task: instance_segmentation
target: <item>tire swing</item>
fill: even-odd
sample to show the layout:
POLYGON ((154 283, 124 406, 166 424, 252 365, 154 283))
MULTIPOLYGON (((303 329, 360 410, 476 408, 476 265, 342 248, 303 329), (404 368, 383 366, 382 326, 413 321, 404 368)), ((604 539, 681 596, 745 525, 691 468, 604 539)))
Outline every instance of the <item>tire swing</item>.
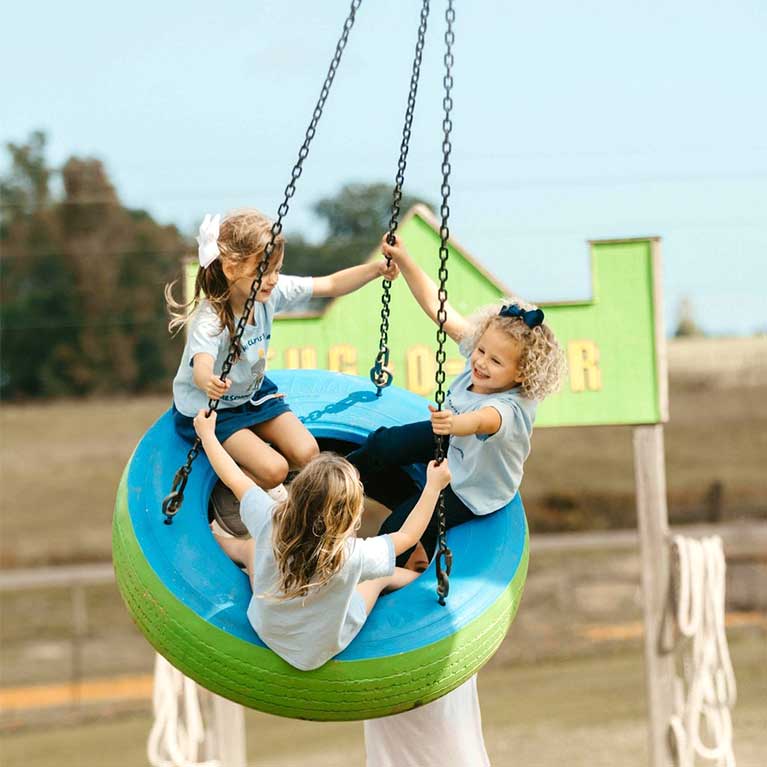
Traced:
MULTIPOLYGON (((233 564, 216 543, 208 530, 207 505, 216 477, 203 454, 195 473, 190 468, 200 446, 190 449, 174 428, 170 412, 166 412, 143 437, 126 467, 118 490, 113 526, 113 557, 118 587, 133 618, 154 648, 179 670, 213 692, 250 708, 293 718, 332 721, 366 719, 398 713, 435 700, 463 683, 480 669, 502 642, 519 605, 528 563, 528 530, 519 494, 503 510, 452 529, 448 538, 460 564, 452 575, 449 602, 438 607, 428 575, 381 599, 356 638, 343 652, 318 669, 306 672, 294 669, 263 644, 246 619, 251 589, 246 575, 233 564), (176 515, 185 491, 187 496, 184 513, 176 515)), ((292 409, 320 442, 359 444, 378 426, 395 426, 423 418, 425 399, 395 387, 379 398, 367 379, 322 371, 273 371, 272 378, 291 403, 292 409)), ((452 61, 452 0, 448 0, 445 62, 452 61)), ((423 466, 407 469, 414 481, 423 483, 423 466)), ((338 61, 343 45, 339 43, 334 61, 338 61)), ((428 573, 436 573, 436 562, 430 563, 428 573)), ((351 24, 348 18, 343 30, 348 34, 351 24)), ((360 0, 354 0, 351 21, 360 0)), ((448 232, 444 226, 444 255, 448 232)))

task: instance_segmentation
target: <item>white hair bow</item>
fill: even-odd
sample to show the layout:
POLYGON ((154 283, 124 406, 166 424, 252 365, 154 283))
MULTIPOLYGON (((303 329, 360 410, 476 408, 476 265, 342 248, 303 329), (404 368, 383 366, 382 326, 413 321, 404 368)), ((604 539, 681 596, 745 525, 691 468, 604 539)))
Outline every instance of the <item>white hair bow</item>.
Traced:
POLYGON ((208 266, 219 257, 220 253, 217 242, 219 234, 221 216, 217 214, 213 216, 206 214, 199 228, 199 233, 196 239, 198 243, 198 256, 200 265, 203 269, 208 266))

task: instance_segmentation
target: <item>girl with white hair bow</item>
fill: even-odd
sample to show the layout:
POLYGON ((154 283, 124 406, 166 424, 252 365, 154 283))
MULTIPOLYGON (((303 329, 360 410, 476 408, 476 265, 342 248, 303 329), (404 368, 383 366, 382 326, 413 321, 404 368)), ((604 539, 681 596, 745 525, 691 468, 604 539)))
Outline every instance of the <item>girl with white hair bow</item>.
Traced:
POLYGON ((173 300, 172 285, 166 286, 166 298, 172 319, 169 326, 172 331, 188 324, 186 344, 173 385, 173 412, 176 431, 191 442, 196 436, 192 418, 212 400, 218 400, 216 435, 225 449, 259 486, 267 490, 281 484, 290 469, 303 467, 319 451, 315 439, 297 418, 266 374, 266 362, 274 314, 301 305, 313 297, 334 297, 346 294, 381 276, 394 279, 398 268, 383 260, 365 263, 321 277, 296 277, 281 275, 285 240, 278 236, 243 334, 235 363, 225 381, 220 377, 237 321, 242 314, 270 238, 272 222, 255 209, 233 211, 224 217, 207 215, 199 229, 199 267, 192 300, 187 305, 173 300))

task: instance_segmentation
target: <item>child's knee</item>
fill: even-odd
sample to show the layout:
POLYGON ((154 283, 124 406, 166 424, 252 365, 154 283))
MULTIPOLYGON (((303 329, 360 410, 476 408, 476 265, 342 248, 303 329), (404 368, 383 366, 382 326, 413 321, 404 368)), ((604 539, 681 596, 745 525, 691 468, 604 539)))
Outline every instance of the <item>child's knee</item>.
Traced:
POLYGON ((360 448, 352 452, 348 457, 353 464, 359 469, 360 473, 364 475, 372 472, 379 471, 389 464, 389 449, 387 442, 388 427, 380 427, 370 434, 360 448))
POLYGON ((289 470, 289 466, 287 461, 283 456, 278 453, 274 452, 270 459, 257 467, 257 474, 260 484, 266 489, 270 489, 284 482, 287 477, 289 470))
POLYGON ((365 449, 372 455, 376 456, 381 455, 385 456, 387 452, 386 440, 389 431, 389 427, 379 427, 376 430, 369 434, 364 445, 365 449))
POLYGON ((292 449, 292 463, 298 467, 302 467, 306 465, 320 453, 320 449, 316 440, 311 434, 308 434, 306 439, 292 449))

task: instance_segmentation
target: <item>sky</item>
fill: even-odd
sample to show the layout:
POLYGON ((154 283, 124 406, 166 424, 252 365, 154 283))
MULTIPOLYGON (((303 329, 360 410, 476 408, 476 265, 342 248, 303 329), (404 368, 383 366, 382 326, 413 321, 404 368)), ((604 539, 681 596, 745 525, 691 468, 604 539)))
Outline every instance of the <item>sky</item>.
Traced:
MULTIPOLYGON (((533 301, 580 299, 590 296, 588 240, 656 235, 662 238, 666 329, 675 328, 682 299, 690 299, 696 322, 708 333, 728 335, 767 331, 767 97, 767 4, 762 0, 556 0, 536 3, 456 0, 451 231, 459 243, 517 293, 533 301)), ((49 134, 49 160, 57 166, 74 154, 103 160, 123 202, 192 234, 204 214, 249 204, 275 215, 349 6, 349 0, 132 2, 119 4, 73 0, 58 4, 30 0, 5 7, 0 55, 0 141, 22 143, 37 128, 49 134)), ((350 182, 393 182, 421 3, 417 0, 363 0, 286 222, 286 230, 321 239, 323 225, 312 215, 312 204, 350 182)), ((438 203, 441 177, 442 65, 445 0, 432 1, 406 180, 406 192, 438 203)))

